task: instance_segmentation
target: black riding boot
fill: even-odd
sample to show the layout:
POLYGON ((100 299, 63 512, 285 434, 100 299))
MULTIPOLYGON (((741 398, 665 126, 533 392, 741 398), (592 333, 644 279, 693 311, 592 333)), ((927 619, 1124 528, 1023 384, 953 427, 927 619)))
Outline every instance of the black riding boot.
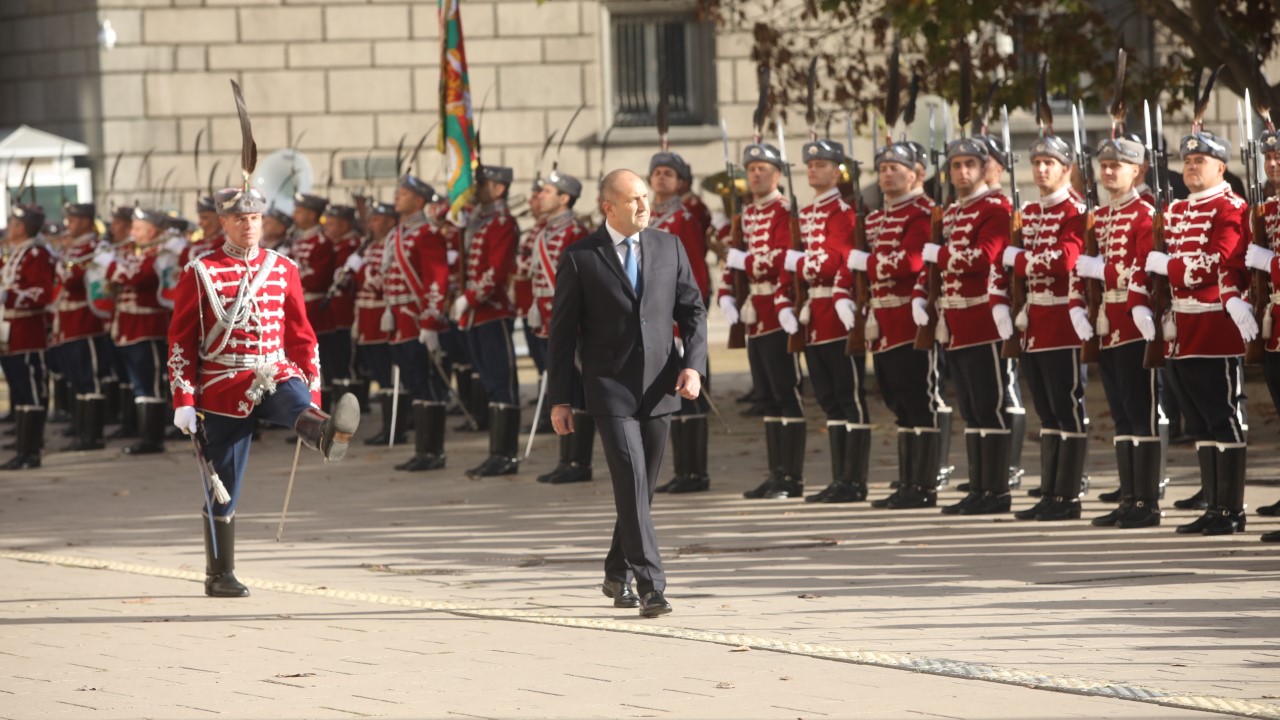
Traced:
POLYGON ((827 428, 829 438, 831 469, 831 482, 821 490, 804 498, 806 502, 816 503, 825 501, 827 497, 837 491, 843 480, 845 474, 846 456, 849 446, 847 441, 848 433, 848 424, 843 421, 828 421, 827 428))
POLYGON ((1014 513, 1015 520, 1036 520, 1040 513, 1048 508, 1051 503, 1055 488, 1059 454, 1062 443, 1062 436, 1060 432, 1055 430, 1042 430, 1040 438, 1040 482, 1039 487, 1028 492, 1028 495, 1039 498, 1038 502, 1031 507, 1014 513))
POLYGON ((235 527, 234 517, 224 521, 216 519, 212 522, 212 531, 208 517, 202 517, 202 522, 206 560, 206 577, 204 582, 206 595, 213 597, 245 597, 249 595, 249 589, 234 577, 235 527))
POLYGON ((346 393, 333 403, 334 410, 332 416, 317 408, 310 407, 302 412, 295 421, 295 431, 306 446, 321 452, 326 461, 338 462, 344 458, 352 436, 358 428, 360 417, 358 402, 352 394, 346 393))
POLYGON ((1159 506, 1159 499, 1163 477, 1162 469, 1164 464, 1164 445, 1159 438, 1135 438, 1133 445, 1133 496, 1131 504, 1126 508, 1122 505, 1122 513, 1116 523, 1116 528, 1127 529, 1159 526, 1162 516, 1159 506))
POLYGON ((52 409, 47 411, 47 424, 64 424, 73 420, 71 411, 73 403, 70 382, 61 376, 56 376, 53 381, 52 398, 52 409))
POLYGON ((120 421, 120 402, 119 381, 112 379, 101 380, 100 387, 101 394, 106 398, 105 409, 105 424, 110 425, 118 424, 120 421))
POLYGON ((780 474, 772 490, 764 496, 767 499, 803 498, 805 449, 807 436, 807 422, 800 418, 783 420, 780 430, 779 442, 780 458, 780 474))
MULTIPOLYGON (((1134 472, 1136 439, 1128 436, 1115 437, 1114 445, 1119 483, 1119 487, 1115 496, 1121 504, 1109 513, 1091 520, 1091 525, 1098 527, 1113 527, 1118 523, 1119 519, 1127 514, 1136 501, 1136 488, 1134 472)), ((1100 500, 1112 493, 1105 493, 1099 496, 1100 500)))
POLYGON ((1196 442, 1196 451, 1200 472, 1201 490, 1197 495, 1203 498, 1206 508, 1205 512, 1193 522, 1177 526, 1174 531, 1178 534, 1199 534, 1207 527, 1214 524, 1217 518, 1217 499, 1218 447, 1215 442, 1196 442))
POLYGON ((686 456, 683 464, 686 471, 682 481, 670 488, 668 492, 672 494, 699 492, 709 490, 710 482, 708 472, 708 449, 709 427, 707 415, 693 415, 685 418, 683 431, 685 436, 682 448, 686 456))
POLYGON ((664 493, 681 481, 687 472, 686 461, 687 457, 683 450, 685 439, 684 426, 685 416, 675 416, 671 418, 670 429, 670 447, 673 463, 673 476, 671 480, 655 487, 655 492, 664 493))
POLYGON ((478 466, 465 472, 467 476, 473 478, 489 477, 513 474, 518 471, 518 445, 520 410, 518 406, 494 403, 489 406, 488 426, 489 430, 490 452, 488 458, 478 466))
POLYGON ((118 410, 118 419, 119 427, 107 437, 110 439, 138 438, 139 428, 139 423, 136 400, 131 385, 124 383, 119 383, 116 388, 116 402, 118 410))
POLYGON ((105 423, 106 400, 105 396, 97 394, 77 395, 78 416, 76 440, 66 448, 66 451, 84 451, 101 449, 105 447, 103 440, 103 434, 105 423))
POLYGON ((869 470, 869 460, 871 441, 871 427, 854 425, 849 427, 846 438, 846 445, 840 483, 822 502, 831 503, 864 502, 867 498, 868 491, 867 482, 869 470))
POLYGON ((887 508, 901 499, 911 482, 913 460, 912 456, 913 446, 910 436, 915 434, 906 428, 897 428, 897 446, 898 466, 897 479, 889 485, 894 491, 887 497, 871 501, 870 505, 874 508, 887 508))
MULTIPOLYGON (((558 436, 559 444, 559 458, 556 466, 547 473, 537 476, 536 481, 540 483, 549 483, 555 478, 568 470, 573 454, 573 433, 558 436)), ((660 486, 654 490, 660 492, 666 492, 666 486, 660 486)), ((673 430, 677 425, 673 423, 673 430)))
POLYGON ((938 447, 938 462, 936 488, 939 490, 948 485, 956 467, 950 463, 950 452, 953 423, 953 410, 938 411, 937 416, 939 440, 938 447))
POLYGON ((151 454, 164 452, 165 421, 168 414, 168 408, 166 403, 162 398, 152 397, 138 397, 133 405, 137 413, 140 441, 134 444, 123 448, 121 452, 131 455, 151 454))
POLYGON ((979 499, 967 507, 961 509, 959 514, 966 515, 1009 513, 1011 502, 1011 497, 1009 489, 1009 457, 1011 438, 1009 432, 990 432, 980 436, 982 477, 981 484, 983 491, 979 499))
POLYGON ((766 453, 767 475, 764 481, 754 489, 743 492, 743 497, 749 499, 762 499, 772 492, 780 476, 782 423, 780 418, 766 418, 764 424, 766 447, 766 453))
POLYGON ((574 411, 574 432, 567 436, 572 439, 568 464, 564 472, 548 481, 552 484, 562 484, 591 481, 593 479, 592 464, 596 433, 594 418, 585 412, 574 411))
POLYGON ((435 435, 443 432, 443 416, 444 405, 438 402, 414 401, 413 408, 415 435, 415 454, 410 460, 394 467, 398 470, 415 472, 440 469, 445 467, 445 456, 436 448, 435 435))
POLYGON ((1244 491, 1246 468, 1246 447, 1244 443, 1237 444, 1224 444, 1219 447, 1216 472, 1216 503, 1217 515, 1213 522, 1200 531, 1206 536, 1231 534, 1245 531, 1244 491))
POLYGON ((1062 445, 1059 451, 1054 493, 1052 504, 1037 516, 1036 520, 1049 521, 1079 519, 1081 514, 1081 498, 1084 470, 1087 458, 1087 433, 1067 433, 1062 434, 1062 445))
POLYGON ((967 429, 964 435, 966 448, 968 483, 968 492, 959 502, 942 508, 940 513, 949 515, 960 514, 966 514, 965 510, 975 505, 981 498, 983 494, 983 482, 984 474, 983 470, 985 459, 982 454, 983 448, 980 434, 976 431, 970 433, 967 429))
MULTIPOLYGON (((376 397, 376 405, 378 406, 382 424, 379 432, 364 440, 364 444, 372 446, 387 445, 390 438, 391 428, 391 414, 393 398, 391 393, 385 389, 379 391, 376 397)), ((397 437, 397 441, 401 441, 401 437, 397 437)))
POLYGON ((17 406, 14 410, 16 423, 15 434, 15 448, 17 454, 0 468, 7 470, 32 469, 41 467, 44 430, 48 411, 43 407, 36 405, 17 406))

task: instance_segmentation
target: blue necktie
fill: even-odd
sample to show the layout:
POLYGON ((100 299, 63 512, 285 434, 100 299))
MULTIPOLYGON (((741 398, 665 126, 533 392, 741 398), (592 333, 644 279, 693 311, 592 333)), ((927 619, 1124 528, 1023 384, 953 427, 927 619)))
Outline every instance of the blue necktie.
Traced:
POLYGON ((639 275, 637 258, 634 250, 635 238, 628 237, 624 241, 627 247, 624 263, 624 271, 634 291, 638 293, 639 275))

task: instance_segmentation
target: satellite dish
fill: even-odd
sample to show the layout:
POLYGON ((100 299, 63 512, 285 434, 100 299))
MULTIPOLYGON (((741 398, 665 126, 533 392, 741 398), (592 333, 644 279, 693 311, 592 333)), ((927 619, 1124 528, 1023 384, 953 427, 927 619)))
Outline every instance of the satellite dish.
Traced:
POLYGON ((258 163, 256 170, 252 179, 254 187, 262 193, 270 204, 287 213, 292 213, 294 205, 294 194, 300 192, 307 192, 312 188, 314 177, 312 165, 306 155, 291 149, 281 149, 271 153, 258 163))

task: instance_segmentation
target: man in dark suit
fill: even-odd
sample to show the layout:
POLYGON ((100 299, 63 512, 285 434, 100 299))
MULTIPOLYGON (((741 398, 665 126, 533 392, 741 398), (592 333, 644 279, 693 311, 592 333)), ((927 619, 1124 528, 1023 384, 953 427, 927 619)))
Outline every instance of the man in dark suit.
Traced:
POLYGON ((697 399, 707 364, 706 312, 683 245, 676 235, 646 228, 651 214, 645 180, 629 170, 615 170, 605 177, 601 190, 606 222, 591 235, 566 249, 557 272, 550 324, 547 369, 553 428, 561 435, 573 432, 572 389, 574 361, 579 354, 586 410, 595 420, 613 483, 617 515, 612 544, 605 561, 604 595, 613 598, 615 607, 638 607, 642 617, 655 617, 672 611, 664 596, 666 583, 650 509, 666 443, 670 415, 680 409, 680 398, 697 399), (677 326, 682 343, 676 343, 672 325, 677 326), (633 574, 640 596, 630 589, 633 574))

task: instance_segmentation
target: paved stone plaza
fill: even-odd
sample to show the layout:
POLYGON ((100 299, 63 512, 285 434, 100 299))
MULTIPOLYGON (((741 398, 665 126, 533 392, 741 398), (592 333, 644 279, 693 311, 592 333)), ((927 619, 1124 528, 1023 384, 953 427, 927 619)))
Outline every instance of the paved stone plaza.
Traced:
MULTIPOLYGON (((944 517, 935 510, 880 512, 863 505, 812 506, 796 501, 746 501, 739 494, 759 481, 763 447, 756 420, 739 418, 731 399, 745 388, 744 357, 717 350, 715 393, 734 431, 713 424, 711 493, 657 498, 655 512, 676 613, 651 621, 612 607, 600 593, 601 563, 612 522, 612 493, 600 468, 591 484, 549 487, 533 481, 554 462, 554 440, 543 436, 519 477, 468 482, 461 471, 483 459, 485 436, 450 433, 447 471, 408 475, 390 470, 411 451, 355 445, 347 463, 325 466, 304 453, 283 543, 274 538, 292 450, 277 429, 256 445, 239 518, 238 574, 253 590, 246 600, 212 600, 204 596, 195 465, 179 442, 163 455, 129 460, 115 449, 79 454, 48 454, 41 470, 6 473, 0 485, 0 718, 146 718, 537 717, 862 718, 1183 718, 1211 712, 1280 718, 1280 547, 1257 542, 1278 521, 1251 516, 1247 534, 1216 538, 1175 536, 1171 526, 1192 514, 1174 510, 1159 529, 1099 531, 1086 523, 1018 523, 1007 517, 944 517)), ((1261 384, 1251 383, 1250 507, 1277 500, 1276 422, 1261 384)), ((1094 420, 1091 497, 1116 483, 1098 383, 1088 397, 1094 420)), ((872 496, 886 492, 895 460, 887 412, 872 398, 877 428, 872 496)), ((1170 500, 1191 494, 1193 450, 1181 446, 1172 452, 1170 500)), ((826 484, 826 439, 815 430, 810 432, 809 484, 826 484)), ((1038 467, 1034 440, 1023 465, 1038 467)), ((1091 498, 1086 516, 1107 509, 1091 498)), ((1018 491, 1015 510, 1031 503, 1018 491)))

